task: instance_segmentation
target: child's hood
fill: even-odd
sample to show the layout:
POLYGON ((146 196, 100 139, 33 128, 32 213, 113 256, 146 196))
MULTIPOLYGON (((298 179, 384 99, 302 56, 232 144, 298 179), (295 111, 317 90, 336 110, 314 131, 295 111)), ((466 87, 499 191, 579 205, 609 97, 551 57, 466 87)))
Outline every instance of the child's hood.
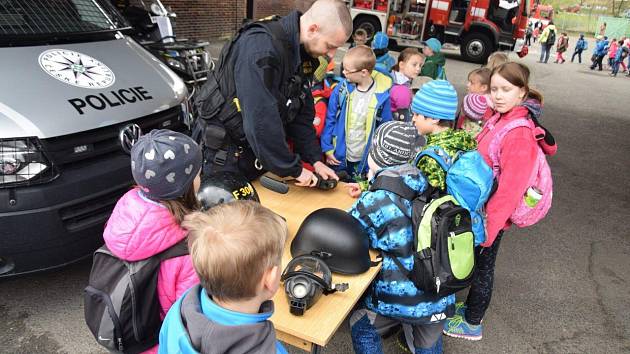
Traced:
POLYGON ((255 317, 260 317, 260 322, 244 324, 222 325, 215 321, 213 315, 220 315, 224 317, 238 316, 238 313, 222 309, 220 314, 215 310, 211 310, 202 303, 201 296, 207 296, 205 291, 201 291, 201 287, 197 285, 189 290, 179 302, 180 308, 175 307, 175 311, 170 311, 163 326, 160 341, 165 341, 164 345, 169 349, 173 350, 178 349, 182 352, 188 352, 192 349, 199 352, 226 353, 226 352, 243 353, 257 352, 264 353, 276 353, 276 340, 275 333, 272 323, 266 319, 274 312, 273 301, 266 301, 261 306, 261 312, 255 317))
POLYGON ((475 150, 477 146, 476 140, 467 131, 458 129, 457 130, 451 129, 435 134, 430 134, 427 138, 426 146, 432 146, 436 145, 446 149, 454 149, 464 151, 475 150))
POLYGON ((103 236, 106 244, 112 253, 124 260, 133 261, 145 259, 163 251, 186 237, 186 231, 180 227, 166 207, 141 195, 139 189, 135 188, 126 193, 117 203, 107 223, 103 236))
POLYGON ((368 182, 373 183, 377 177, 384 178, 391 178, 391 183, 403 185, 415 191, 423 191, 426 187, 427 183, 425 178, 419 169, 411 164, 407 163, 405 164, 382 168, 378 170, 374 177, 368 182))
POLYGON ((393 84, 398 85, 408 85, 410 84, 410 80, 407 76, 400 72, 395 70, 394 69, 391 73, 392 81, 393 79, 393 84))

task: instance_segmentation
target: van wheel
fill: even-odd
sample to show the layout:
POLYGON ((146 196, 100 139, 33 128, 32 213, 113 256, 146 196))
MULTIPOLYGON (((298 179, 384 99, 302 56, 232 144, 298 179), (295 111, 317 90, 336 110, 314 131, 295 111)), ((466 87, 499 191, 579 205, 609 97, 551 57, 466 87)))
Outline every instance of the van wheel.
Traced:
POLYGON ((364 29, 367 33, 368 37, 368 42, 372 40, 373 36, 378 32, 382 30, 380 22, 376 17, 367 15, 362 16, 358 16, 353 22, 353 27, 355 31, 360 28, 364 29))
POLYGON ((460 46, 460 52, 464 60, 476 63, 485 64, 489 55, 494 51, 494 47, 487 35, 480 33, 468 33, 463 39, 460 46))

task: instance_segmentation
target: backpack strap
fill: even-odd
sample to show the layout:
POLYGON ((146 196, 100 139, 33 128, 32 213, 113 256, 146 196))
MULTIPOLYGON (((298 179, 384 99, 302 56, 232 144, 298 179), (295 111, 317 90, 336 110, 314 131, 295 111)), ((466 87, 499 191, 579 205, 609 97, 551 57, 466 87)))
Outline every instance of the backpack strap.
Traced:
POLYGON ((422 157, 427 156, 431 158, 437 162, 443 170, 447 172, 455 161, 459 155, 459 151, 455 157, 451 157, 442 147, 435 145, 426 147, 426 148, 417 155, 414 161, 414 165, 417 166, 419 162, 422 157))
POLYGON ((157 255, 161 262, 168 259, 186 255, 190 254, 189 253, 188 244, 188 240, 189 239, 185 238, 157 255))
POLYGON ((401 183, 395 178, 390 178, 386 175, 383 175, 379 173, 374 179, 369 188, 370 191, 381 190, 385 190, 394 193, 402 198, 410 201, 414 199, 418 193, 414 190, 406 185, 407 184, 401 183))
POLYGON ((488 153, 492 164, 491 168, 492 168, 495 176, 498 177, 500 173, 500 152, 501 146, 503 139, 507 133, 516 128, 523 127, 528 127, 532 132, 535 128, 532 121, 528 118, 520 118, 512 121, 507 124, 498 131, 494 136, 490 143, 488 153))

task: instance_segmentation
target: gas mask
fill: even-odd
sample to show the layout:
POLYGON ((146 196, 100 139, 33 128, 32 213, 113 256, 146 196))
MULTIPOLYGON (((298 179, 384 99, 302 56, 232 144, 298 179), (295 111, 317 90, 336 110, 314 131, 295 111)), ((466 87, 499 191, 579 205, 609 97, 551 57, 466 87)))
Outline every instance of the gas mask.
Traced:
POLYGON ((315 303, 320 298, 322 294, 327 295, 331 294, 337 291, 344 291, 348 289, 348 284, 344 283, 332 285, 332 274, 329 268, 323 260, 317 257, 309 255, 302 255, 292 259, 283 272, 281 279, 284 283, 284 287, 290 306, 290 311, 293 315, 300 316, 315 303))

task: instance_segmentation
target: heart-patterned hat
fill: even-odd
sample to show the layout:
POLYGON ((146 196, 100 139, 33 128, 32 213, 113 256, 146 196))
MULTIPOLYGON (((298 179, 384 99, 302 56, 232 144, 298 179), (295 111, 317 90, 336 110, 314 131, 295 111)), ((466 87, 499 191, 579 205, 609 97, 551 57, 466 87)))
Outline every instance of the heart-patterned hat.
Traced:
POLYGON ((182 196, 189 189, 201 167, 202 161, 201 149, 192 138, 181 133, 168 130, 159 130, 155 129, 140 137, 131 149, 131 160, 132 174, 136 184, 140 186, 146 196, 155 200, 172 200, 182 196))

